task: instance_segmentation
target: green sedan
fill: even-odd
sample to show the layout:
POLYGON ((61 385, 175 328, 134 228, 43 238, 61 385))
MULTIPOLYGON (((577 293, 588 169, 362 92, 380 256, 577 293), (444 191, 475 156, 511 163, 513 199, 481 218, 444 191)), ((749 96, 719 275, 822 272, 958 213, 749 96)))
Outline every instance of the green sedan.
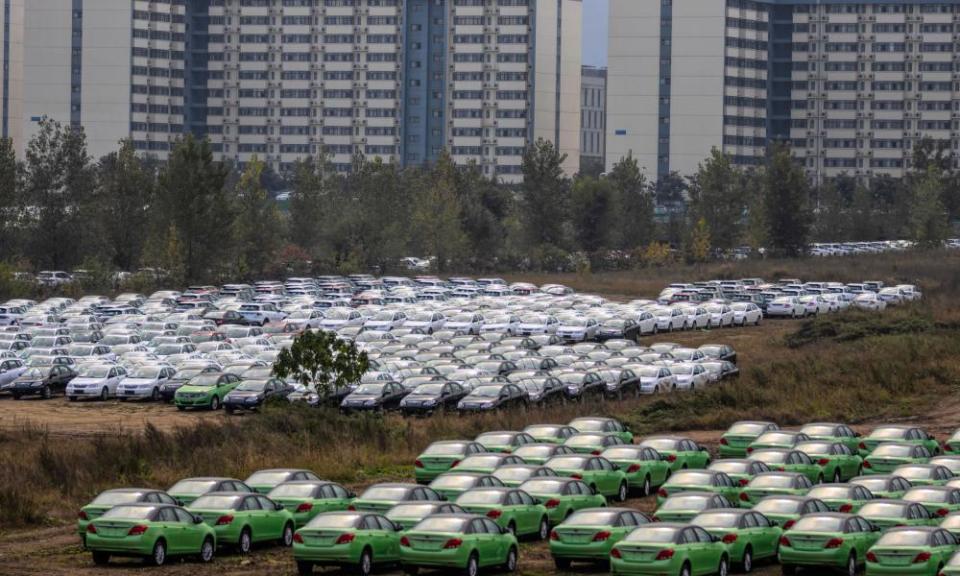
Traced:
POLYGON ((910 482, 904 478, 891 475, 866 475, 856 477, 850 480, 849 483, 860 485, 871 491, 875 497, 885 499, 900 499, 913 486, 910 482))
POLYGON ((720 538, 727 548, 731 563, 741 566, 743 572, 751 572, 754 566, 754 560, 775 558, 778 552, 779 542, 783 530, 759 512, 729 508, 704 511, 691 520, 691 524, 704 528, 712 535, 720 538))
POLYGON ((523 431, 533 436, 538 443, 561 444, 569 437, 579 433, 578 429, 566 425, 544 424, 538 424, 525 427, 523 431))
POLYGON ((225 396, 235 388, 240 382, 239 376, 229 373, 215 373, 203 373, 194 377, 176 391, 174 397, 174 403, 179 411, 189 408, 204 408, 217 411, 222 405, 225 396))
POLYGON ((720 458, 741 458, 746 456, 747 446, 754 441, 762 434, 766 432, 779 430, 779 426, 773 422, 759 421, 741 421, 735 423, 721 436, 719 450, 720 458))
POLYGON ((659 505, 653 516, 655 521, 672 522, 687 522, 705 510, 734 508, 736 504, 724 496, 709 492, 682 492, 670 496, 659 505))
POLYGON ((627 445, 617 434, 605 433, 580 433, 569 438, 562 444, 575 452, 574 453, 600 455, 607 448, 617 446, 627 445))
POLYGON ((762 449, 751 452, 750 459, 764 462, 774 471, 782 471, 800 473, 807 477, 813 483, 821 481, 822 468, 805 453, 794 449, 762 449))
POLYGON ((924 506, 929 512, 938 517, 944 517, 952 513, 960 511, 960 488, 942 486, 926 486, 922 487, 915 487, 906 492, 902 499, 911 502, 916 502, 924 506))
POLYGON ((795 574, 798 567, 810 568, 820 571, 831 571, 840 570, 849 576, 855 576, 866 561, 867 552, 876 542, 880 535, 880 529, 872 525, 866 520, 856 515, 836 513, 819 513, 801 517, 780 539, 779 558, 783 574, 790 575, 795 574))
POLYGON ((748 457, 752 457, 753 453, 758 450, 765 449, 794 449, 799 443, 811 440, 811 438, 804 433, 793 431, 780 430, 767 432, 761 435, 755 440, 749 444, 746 450, 748 457))
POLYGON ((202 495, 213 492, 255 492, 242 481, 230 478, 203 477, 185 479, 178 482, 166 492, 173 497, 182 505, 187 506, 202 495))
POLYGON ((465 514, 447 515, 449 514, 429 516, 401 536, 400 545, 402 566, 407 574, 416 574, 422 568, 456 569, 469 576, 477 576, 483 568, 501 569, 507 572, 516 572, 519 563, 517 538, 487 517, 465 514))
POLYGON ((356 495, 339 484, 323 481, 306 480, 286 482, 275 487, 268 495, 270 499, 283 505, 293 516, 295 527, 299 528, 307 524, 312 518, 321 513, 346 510, 352 503, 356 495))
POLYGON ((844 513, 856 513, 865 503, 877 499, 870 491, 862 486, 853 484, 821 484, 810 489, 807 495, 825 502, 832 510, 844 513))
POLYGON ((624 508, 595 508, 578 511, 554 528, 550 535, 549 549, 557 570, 569 570, 573 561, 605 564, 609 562, 612 547, 639 526, 649 524, 651 519, 638 511, 624 508))
POLYGON ((663 485, 671 474, 671 464, 654 448, 629 445, 631 446, 617 446, 608 448, 602 452, 601 456, 617 465, 626 475, 629 487, 633 489, 639 489, 642 496, 650 496, 656 488, 663 485))
POLYGON ((941 447, 937 440, 925 431, 916 427, 905 425, 891 425, 877 427, 867 436, 863 438, 859 444, 860 456, 865 456, 882 444, 888 442, 907 443, 925 447, 931 455, 939 454, 941 447))
POLYGON ((567 455, 553 458, 546 462, 545 466, 552 469, 560 476, 567 476, 582 480, 595 492, 621 502, 627 499, 629 490, 628 481, 625 473, 619 467, 603 457, 583 455, 567 455))
POLYGON ((944 455, 935 457, 930 459, 929 463, 944 466, 950 469, 953 474, 960 476, 960 455, 954 454, 944 455))
POLYGON ((573 449, 560 444, 541 443, 527 444, 516 449, 513 454, 521 458, 529 464, 543 464, 552 457, 576 453, 573 449))
POLYGON ((805 475, 794 472, 770 472, 757 475, 743 488, 738 496, 741 507, 750 507, 765 497, 777 495, 805 496, 813 486, 810 480, 805 475))
POLYGON ((255 472, 245 480, 245 484, 251 487, 255 491, 262 494, 267 494, 275 487, 285 482, 296 481, 317 481, 321 480, 316 474, 309 470, 293 469, 269 469, 255 472))
POLYGON ((726 544, 700 527, 686 524, 663 523, 640 526, 611 549, 611 573, 627 575, 665 575, 696 576, 718 574, 722 576, 729 574, 730 562, 726 544))
POLYGON ((203 562, 209 562, 214 558, 217 541, 215 531, 200 519, 181 507, 162 504, 141 503, 116 506, 88 524, 86 530, 86 546, 92 553, 94 564, 106 565, 112 556, 143 558, 148 564, 161 567, 172 556, 196 556, 203 562))
POLYGON ((946 484, 955 477, 952 471, 946 467, 933 464, 915 464, 897 467, 892 473, 893 475, 900 476, 906 479, 914 486, 942 486, 946 484))
POLYGON ((545 540, 549 534, 549 521, 547 509, 533 496, 518 488, 498 487, 500 488, 477 488, 464 493, 457 498, 456 503, 469 513, 484 515, 519 538, 526 536, 533 536, 540 540, 545 540))
POLYGON ((955 553, 950 559, 940 573, 941 576, 960 576, 960 553, 955 553))
POLYGON ((475 488, 500 487, 504 486, 503 482, 498 478, 489 474, 472 472, 462 472, 457 471, 445 473, 439 476, 428 486, 447 500, 453 501, 462 494, 475 488))
POLYGON ((681 470, 670 477, 657 492, 657 505, 661 504, 671 495, 684 492, 709 492, 719 494, 724 496, 733 502, 739 497, 740 489, 739 483, 735 482, 723 472, 708 470, 681 470))
POLYGON ((920 504, 901 500, 877 499, 863 505, 858 514, 875 525, 883 529, 901 526, 929 526, 937 524, 937 520, 920 504))
POLYGON ((396 564, 400 559, 400 542, 399 527, 385 517, 377 513, 349 512, 330 512, 318 515, 305 526, 296 532, 293 538, 293 554, 300 576, 312 574, 314 566, 337 566, 351 571, 362 576, 369 576, 377 566, 396 564))
POLYGON ((295 524, 292 513, 279 504, 262 495, 247 493, 225 493, 207 494, 196 499, 187 510, 200 517, 216 531, 218 545, 234 547, 241 554, 248 554, 255 542, 278 542, 285 546, 292 546, 295 524))
POLYGON ((683 469, 705 469, 711 462, 710 453, 706 448, 687 438, 678 436, 655 436, 646 438, 638 444, 642 447, 653 448, 665 457, 673 472, 683 469))
POLYGON ((762 499, 753 506, 753 510, 764 514, 769 520, 777 522, 784 530, 790 529, 800 517, 809 514, 829 512, 829 507, 818 499, 801 496, 779 495, 781 496, 769 496, 762 499))
POLYGON ((465 514, 468 512, 458 505, 453 503, 418 502, 414 503, 409 503, 399 504, 390 509, 385 515, 389 520, 404 530, 410 529, 425 518, 432 515, 439 514, 465 514))
POLYGON ((925 576, 937 576, 958 547, 958 543, 953 534, 939 527, 922 527, 912 526, 889 529, 866 554, 866 576, 908 576, 912 575, 925 576))
POLYGON ((925 447, 901 442, 890 442, 878 446, 865 457, 863 465, 865 474, 888 474, 898 467, 909 464, 924 464, 930 460, 931 454, 925 447))
POLYGON ((740 486, 745 486, 757 475, 763 473, 773 471, 766 463, 761 461, 752 459, 725 459, 712 462, 707 470, 723 472, 729 476, 734 482, 740 486))
POLYGON ((553 470, 545 466, 528 464, 516 464, 498 467, 491 475, 502 481, 503 485, 516 487, 533 478, 552 477, 556 477, 559 475, 553 470))
POLYGON ((614 418, 600 417, 583 417, 575 419, 568 424, 581 433, 611 433, 619 435, 622 441, 627 444, 633 443, 633 435, 629 428, 620 421, 614 418))
POLYGON ((594 493, 583 481, 565 477, 555 478, 535 478, 521 484, 519 488, 534 497, 546 508, 549 522, 554 525, 559 523, 578 510, 606 506, 606 500, 602 495, 594 493))
POLYGON ((513 454, 493 453, 481 453, 471 455, 465 458, 455 467, 458 472, 474 472, 491 473, 501 466, 526 463, 523 459, 513 454))
POLYGON ((831 480, 835 483, 843 482, 861 474, 863 467, 863 460, 856 451, 850 449, 844 443, 814 440, 800 443, 794 448, 806 454, 820 467, 821 471, 818 477, 818 481, 831 480))
POLYGON ((833 442, 838 442, 848 447, 853 454, 858 454, 860 439, 860 434, 856 433, 847 425, 840 423, 810 423, 802 427, 800 431, 814 440, 833 442))
POLYGON ((414 463, 414 471, 416 482, 425 484, 431 481, 439 475, 449 470, 471 455, 486 452, 481 444, 471 441, 443 441, 430 444, 416 459, 414 463))
POLYGON ((78 518, 77 529, 82 541, 85 540, 86 530, 89 522, 96 519, 115 506, 126 504, 147 503, 177 505, 178 501, 163 491, 151 489, 133 488, 123 488, 104 491, 78 512, 78 518))
POLYGON ((487 452, 509 453, 523 445, 537 443, 533 436, 524 432, 506 431, 495 431, 481 434, 474 440, 483 446, 487 452))
POLYGON ((395 483, 379 483, 369 487, 348 507, 348 511, 360 511, 384 513, 394 506, 404 502, 419 502, 423 501, 436 502, 445 500, 442 496, 430 488, 415 484, 395 483))

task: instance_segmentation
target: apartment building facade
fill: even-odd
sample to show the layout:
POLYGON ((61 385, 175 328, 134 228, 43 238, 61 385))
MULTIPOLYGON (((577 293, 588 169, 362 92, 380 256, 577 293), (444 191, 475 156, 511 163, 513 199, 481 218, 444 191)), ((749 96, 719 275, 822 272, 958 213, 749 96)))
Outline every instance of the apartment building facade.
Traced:
POLYGON ((957 150, 960 145, 960 60, 956 59, 960 25, 960 1, 954 0, 719 0, 711 3, 694 0, 611 0, 609 73, 608 166, 631 151, 654 177, 673 171, 691 175, 714 147, 725 151, 742 167, 762 163, 767 147, 774 141, 789 142, 795 156, 817 181, 845 173, 866 178, 881 174, 899 176, 909 169, 913 147, 923 138, 931 138, 957 150))
POLYGON ((0 0, 0 138, 10 138, 19 143, 21 136, 21 124, 16 120, 22 116, 23 94, 23 32, 24 0, 0 0))
POLYGON ((583 66, 581 74, 582 78, 581 89, 581 139, 580 144, 581 168, 590 165, 604 166, 606 149, 606 69, 589 66, 583 66))

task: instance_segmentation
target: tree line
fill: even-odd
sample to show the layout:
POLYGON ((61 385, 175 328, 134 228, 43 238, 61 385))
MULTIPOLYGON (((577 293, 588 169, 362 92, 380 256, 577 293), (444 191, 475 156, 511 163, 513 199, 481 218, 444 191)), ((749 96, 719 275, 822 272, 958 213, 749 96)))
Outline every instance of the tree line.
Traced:
POLYGON ((652 183, 631 154, 605 174, 584 173, 570 179, 560 169, 565 158, 549 141, 537 140, 523 156, 523 184, 508 186, 485 176, 478 165, 456 166, 445 153, 431 166, 405 167, 356 155, 351 173, 337 173, 324 156, 302 159, 283 180, 257 158, 240 167, 216 160, 209 142, 186 135, 175 144, 165 162, 137 154, 131 141, 120 142, 118 150, 96 160, 88 155, 84 130, 44 119, 19 161, 9 140, 0 140, 0 260, 11 269, 162 270, 168 282, 197 282, 275 277, 291 273, 400 272, 400 259, 407 256, 435 257, 437 271, 562 270, 649 266, 679 259, 702 261, 744 246, 783 256, 802 255, 809 242, 911 238, 931 247, 942 241, 960 210, 958 178, 950 152, 926 142, 915 150, 914 171, 904 179, 878 177, 865 184, 844 176, 815 188, 784 146, 773 147, 764 166, 742 169, 717 150, 687 179, 673 172, 652 183), (268 189, 290 188, 290 201, 279 204, 268 189))

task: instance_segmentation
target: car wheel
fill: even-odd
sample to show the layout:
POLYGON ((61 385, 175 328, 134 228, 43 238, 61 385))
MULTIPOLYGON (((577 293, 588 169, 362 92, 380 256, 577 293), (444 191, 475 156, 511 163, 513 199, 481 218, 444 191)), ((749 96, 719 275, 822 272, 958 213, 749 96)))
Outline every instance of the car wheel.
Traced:
POLYGON ((210 410, 215 411, 219 409, 220 407, 220 401, 218 396, 214 395, 211 400, 209 406, 210 410))
POLYGON ((851 552, 847 562, 847 572, 848 576, 856 576, 858 572, 857 560, 855 552, 851 552))
POLYGON ((680 576, 691 576, 691 569, 689 563, 685 563, 681 569, 680 574, 680 576))
POLYGON ((752 572, 753 564, 752 549, 748 546, 745 550, 743 556, 741 568, 744 573, 748 573, 752 572))
POLYGON ((549 522, 547 517, 542 517, 540 523, 538 535, 540 541, 546 540, 549 536, 549 522))
POLYGON ((566 571, 570 569, 572 563, 570 559, 554 557, 554 561, 556 569, 562 571, 566 571))
POLYGON ((477 553, 473 552, 469 557, 467 563, 463 572, 464 576, 478 576, 479 572, 479 561, 477 553))
POLYGON ((166 563, 167 555, 167 548, 164 540, 160 539, 155 544, 151 555, 148 560, 148 563, 156 567, 162 566, 166 563))
POLYGON ((49 386, 44 386, 42 390, 42 398, 45 399, 50 399, 52 396, 52 392, 49 386))
POLYGON ((313 574, 313 563, 306 561, 297 561, 297 572, 299 576, 309 576, 313 574))
POLYGON ((109 391, 107 387, 103 387, 100 394, 100 399, 101 401, 105 401, 107 400, 109 395, 109 391))
POLYGON ((95 565, 100 566, 104 566, 108 564, 110 559, 110 554, 104 552, 94 551, 92 554, 92 558, 95 565))
POLYGON ((244 528, 241 533, 239 539, 237 548, 239 553, 245 555, 251 552, 252 546, 252 536, 249 528, 244 528))
POLYGON ((512 573, 516 571, 518 566, 518 553, 516 548, 511 547, 508 553, 504 568, 507 573, 512 573))
POLYGON ((618 490, 617 497, 617 501, 622 502, 626 501, 628 497, 628 485, 626 481, 622 481, 620 485, 618 490))
POLYGON ((359 576, 369 576, 373 570, 373 556, 372 552, 369 548, 365 548, 362 553, 355 572, 359 576))
POLYGON ((646 497, 651 495, 652 487, 651 483, 651 479, 649 475, 647 475, 644 480, 642 488, 642 496, 646 497))
POLYGON ((720 561, 717 572, 718 576, 729 576, 729 560, 725 555, 720 561))
POLYGON ((294 532, 294 528, 292 523, 287 523, 284 528, 281 539, 281 544, 285 547, 291 547, 293 542, 294 532))
POLYGON ((161 397, 160 393, 159 388, 154 388, 151 394, 150 400, 156 402, 156 401, 160 401, 161 397))
POLYGON ((212 539, 208 537, 203 542, 201 548, 199 557, 203 563, 207 563, 211 562, 214 558, 215 552, 215 547, 214 543, 212 539))

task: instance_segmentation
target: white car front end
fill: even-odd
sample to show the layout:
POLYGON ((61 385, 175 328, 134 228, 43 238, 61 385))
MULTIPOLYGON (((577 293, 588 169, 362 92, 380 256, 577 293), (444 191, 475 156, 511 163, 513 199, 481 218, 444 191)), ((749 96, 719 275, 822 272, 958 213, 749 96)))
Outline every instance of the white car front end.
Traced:
POLYGON ((105 388, 107 391, 106 397, 111 397, 116 395, 117 380, 114 378, 99 378, 77 377, 68 383, 66 390, 66 396, 72 398, 86 398, 101 397, 105 388))
POLYGON ((135 399, 139 400, 152 398, 155 390, 160 391, 160 383, 158 379, 140 378, 127 378, 117 386, 116 394, 118 398, 135 399))
POLYGON ((672 390, 674 385, 674 381, 672 376, 668 377, 653 376, 651 377, 640 377, 639 389, 640 393, 646 395, 653 394, 658 392, 667 392, 672 390))

